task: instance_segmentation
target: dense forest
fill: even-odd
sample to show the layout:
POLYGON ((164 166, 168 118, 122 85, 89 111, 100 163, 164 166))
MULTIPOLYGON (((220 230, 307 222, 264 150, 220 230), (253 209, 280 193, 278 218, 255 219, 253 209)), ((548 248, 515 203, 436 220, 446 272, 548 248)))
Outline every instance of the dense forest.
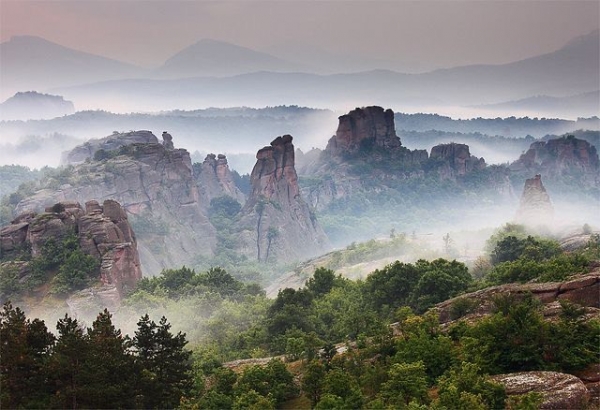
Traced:
MULTIPOLYGON (((563 281, 578 273, 587 273, 590 262, 600 257, 600 239, 593 235, 585 247, 575 252, 564 252, 553 239, 531 235, 520 225, 507 225, 487 240, 488 255, 469 268, 456 260, 439 259, 410 263, 394 262, 360 280, 349 280, 327 268, 318 268, 301 289, 283 288, 274 300, 267 299, 259 285, 241 282, 219 267, 201 273, 185 267, 163 271, 159 277, 141 279, 113 317, 106 309, 89 325, 67 315, 58 320, 54 334, 41 319, 28 319, 22 310, 6 302, 0 316, 2 408, 127 408, 242 409, 295 408, 438 409, 537 408, 543 399, 538 393, 507 397, 503 386, 490 379, 488 375, 535 370, 572 372, 598 362, 600 322, 587 316, 584 308, 562 300, 556 320, 545 320, 543 302, 529 293, 522 297, 501 292, 492 298, 492 312, 476 320, 468 319, 475 306, 470 299, 458 298, 452 303, 451 322, 441 323, 434 305, 461 294, 500 284, 563 281), (230 360, 252 358, 247 364, 230 360), (125 336, 116 323, 127 329, 125 336)), ((76 249, 63 249, 64 264, 76 249)))

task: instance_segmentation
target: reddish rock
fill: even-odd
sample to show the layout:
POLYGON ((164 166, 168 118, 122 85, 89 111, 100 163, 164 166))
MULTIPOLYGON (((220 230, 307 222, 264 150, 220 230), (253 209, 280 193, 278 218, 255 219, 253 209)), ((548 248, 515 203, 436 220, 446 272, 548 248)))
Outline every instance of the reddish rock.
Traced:
MULTIPOLYGON (((510 284, 495 286, 456 297, 438 304, 434 308, 438 312, 440 323, 448 323, 457 318, 453 316, 453 307, 457 300, 468 299, 473 307, 467 316, 478 316, 490 314, 493 308, 493 298, 499 294, 509 294, 517 299, 525 297, 527 294, 531 294, 547 306, 561 300, 566 300, 586 308, 600 308, 600 268, 589 273, 564 282, 535 283, 519 284, 510 284)), ((558 314, 561 309, 554 309, 558 314)))
POLYGON ((335 136, 330 139, 326 149, 331 155, 336 156, 356 153, 367 144, 372 144, 375 146, 386 149, 393 149, 401 146, 400 138, 396 134, 393 111, 389 109, 385 110, 381 107, 375 106, 358 108, 345 115, 339 117, 339 124, 335 136))
POLYGON ((451 143, 435 146, 431 149, 430 160, 437 163, 438 172, 443 179, 452 179, 458 176, 463 176, 475 170, 480 170, 485 168, 486 164, 484 159, 475 157, 470 154, 469 146, 465 144, 451 143))
POLYGON ((262 148, 257 154, 257 160, 251 175, 251 192, 242 211, 240 226, 243 226, 240 242, 240 251, 261 261, 275 258, 279 261, 293 261, 325 252, 330 246, 325 234, 307 205, 300 195, 295 167, 295 154, 291 135, 284 135, 273 140, 270 146, 262 148))
MULTIPOLYGON (((37 214, 30 214, 26 222, 21 222, 4 227, 0 232, 2 252, 22 251, 29 248, 33 257, 39 256, 43 246, 50 238, 59 241, 67 235, 77 232, 80 247, 83 252, 97 259, 100 263, 100 277, 103 284, 114 288, 119 295, 134 287, 136 282, 142 277, 136 239, 125 212, 118 202, 107 199, 101 207, 96 201, 88 201, 86 205, 87 213, 85 213, 79 204, 71 202, 59 203, 47 208, 48 212, 37 214)), ((24 217, 15 220, 23 221, 24 217)))
POLYGON ((198 169, 199 171, 195 176, 204 199, 203 203, 208 206, 211 200, 218 197, 226 195, 231 197, 236 200, 242 205, 245 201, 244 194, 238 189, 234 182, 232 173, 229 168, 226 156, 222 154, 208 154, 204 161, 198 169))

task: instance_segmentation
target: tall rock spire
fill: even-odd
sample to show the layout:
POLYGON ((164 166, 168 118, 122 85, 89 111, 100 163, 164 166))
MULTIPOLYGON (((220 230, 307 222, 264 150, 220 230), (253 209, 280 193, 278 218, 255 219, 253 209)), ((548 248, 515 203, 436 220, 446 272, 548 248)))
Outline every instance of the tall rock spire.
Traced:
POLYGON ((247 228, 244 240, 247 252, 263 262, 273 258, 290 261, 312 256, 327 251, 330 245, 321 227, 300 194, 295 167, 293 139, 289 134, 275 138, 270 145, 259 150, 257 154, 257 160, 251 175, 251 192, 242 211, 241 225, 247 228))

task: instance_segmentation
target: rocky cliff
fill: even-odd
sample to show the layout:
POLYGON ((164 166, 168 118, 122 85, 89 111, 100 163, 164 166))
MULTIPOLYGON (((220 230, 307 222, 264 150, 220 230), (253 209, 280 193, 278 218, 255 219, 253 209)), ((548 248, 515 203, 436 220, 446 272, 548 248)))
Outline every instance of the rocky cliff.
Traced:
POLYGON ((210 204, 210 201, 215 198, 226 195, 232 197, 242 205, 245 201, 245 196, 234 183, 233 176, 229 168, 226 156, 222 154, 208 154, 203 162, 200 166, 195 165, 195 176, 202 195, 206 204, 210 204))
POLYGON ((442 179, 454 179, 458 176, 464 176, 475 170, 483 170, 486 166, 484 158, 478 158, 470 154, 469 146, 465 144, 450 143, 434 146, 431 151, 430 160, 436 164, 436 167, 442 179))
MULTIPOLYGON (((0 231, 0 253, 4 262, 17 256, 26 260, 40 256, 42 247, 51 239, 57 242, 71 234, 76 234, 80 249, 86 254, 91 256, 99 262, 99 276, 101 284, 111 289, 112 297, 118 299, 142 277, 141 265, 137 249, 137 241, 124 209, 115 200, 105 200, 102 205, 94 200, 85 203, 85 210, 78 202, 58 202, 40 213, 30 212, 23 213, 0 231), (30 252, 30 257, 23 258, 22 252, 30 252)), ((20 266, 21 281, 31 273, 25 263, 20 266)))
POLYGON ((571 176, 576 176, 578 183, 597 187, 600 186, 600 162, 596 148, 588 142, 571 136, 544 141, 537 141, 531 144, 530 148, 516 161, 510 165, 510 169, 516 173, 541 174, 550 179, 558 179, 571 176))
POLYGON ((185 149, 170 149, 159 142, 153 134, 144 132, 112 135, 111 140, 121 141, 136 134, 143 136, 152 142, 126 145, 112 151, 102 160, 93 160, 63 169, 58 175, 41 182, 42 189, 18 204, 16 212, 39 211, 54 203, 62 201, 75 201, 83 203, 90 198, 97 198, 102 201, 112 199, 120 202, 128 214, 138 236, 140 256, 144 272, 148 275, 156 275, 164 268, 191 265, 198 255, 211 256, 216 246, 216 234, 205 213, 199 189, 195 181, 189 154, 185 149))
POLYGON ((335 135, 329 140, 326 150, 333 157, 352 155, 357 153, 366 147, 373 146, 387 150, 392 150, 401 146, 400 138, 396 134, 393 111, 390 109, 385 110, 381 107, 375 106, 358 108, 345 115, 339 116, 339 124, 335 135))
POLYGON ((351 203, 358 197, 362 203, 374 204, 381 198, 389 198, 393 204, 415 201, 410 205, 416 205, 420 197, 433 190, 439 191, 440 181, 451 180, 442 188, 456 198, 466 191, 462 180, 476 173, 481 174, 467 182, 480 193, 485 190, 492 197, 498 196, 512 200, 512 191, 510 181, 504 169, 491 169, 489 173, 484 159, 472 156, 467 145, 452 143, 433 147, 430 157, 426 150, 409 150, 403 146, 396 132, 393 111, 374 106, 356 109, 340 117, 337 132, 329 141, 318 160, 305 161, 302 168, 302 193, 310 204, 318 211, 327 211, 329 207, 351 203))
POLYGON ((270 145, 259 150, 256 157, 257 161, 251 174, 251 192, 242 211, 240 226, 242 226, 241 240, 243 252, 261 261, 266 261, 273 257, 279 260, 297 260, 324 252, 329 249, 329 243, 315 216, 301 197, 295 167, 295 154, 291 135, 284 135, 273 140, 270 145))
POLYGON ((61 165, 74 165, 82 163, 88 160, 93 159, 98 151, 103 151, 105 156, 109 152, 117 150, 124 146, 136 143, 158 143, 157 137, 150 131, 140 130, 142 131, 134 131, 126 133, 114 133, 110 136, 103 138, 90 140, 76 147, 69 151, 63 153, 61 160, 61 165))
POLYGON ((520 202, 520 205, 515 217, 515 222, 521 224, 531 227, 542 226, 551 227, 554 216, 554 209, 549 196, 541 180, 541 174, 526 180, 520 202))

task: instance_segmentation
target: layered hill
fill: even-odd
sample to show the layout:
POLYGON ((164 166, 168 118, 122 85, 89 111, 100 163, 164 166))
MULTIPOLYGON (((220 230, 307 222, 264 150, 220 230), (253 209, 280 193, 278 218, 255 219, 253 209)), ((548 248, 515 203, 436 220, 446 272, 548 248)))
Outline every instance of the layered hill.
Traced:
POLYGON ((73 86, 92 82, 136 77, 142 74, 140 69, 131 65, 107 58, 68 48, 35 36, 16 36, 7 41, 0 44, 0 53, 2 57, 0 73, 0 77, 2 84, 2 97, 6 98, 18 91, 29 90, 33 89, 42 91, 52 87, 73 86))
POLYGON ((32 91, 28 92, 19 92, 0 104, 0 120, 18 120, 41 119, 49 119, 71 114, 75 112, 73 103, 64 99, 63 97, 54 95, 42 94, 32 91))

